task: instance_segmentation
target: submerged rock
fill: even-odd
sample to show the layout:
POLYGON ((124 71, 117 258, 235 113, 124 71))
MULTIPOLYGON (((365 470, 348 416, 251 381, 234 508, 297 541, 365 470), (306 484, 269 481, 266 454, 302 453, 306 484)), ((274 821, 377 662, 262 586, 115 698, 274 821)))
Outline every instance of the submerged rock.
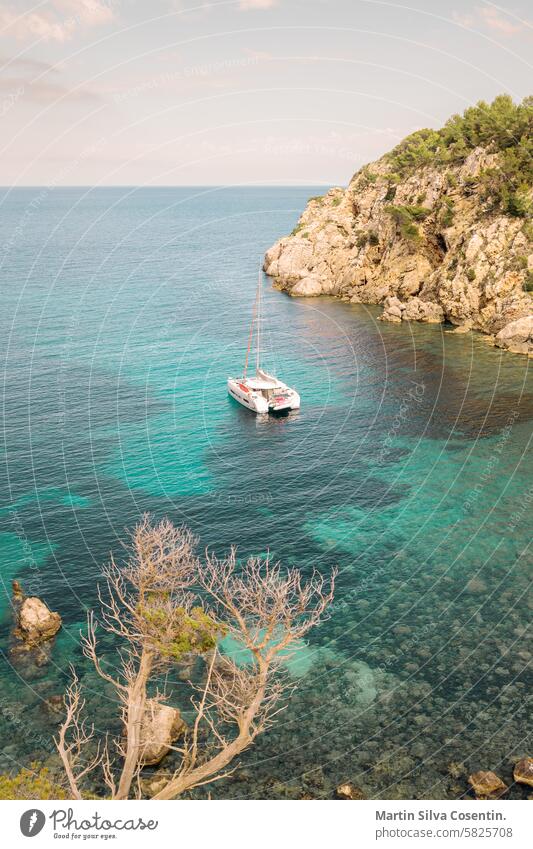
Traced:
POLYGON ((464 775, 466 771, 465 767, 463 763, 454 761, 448 764, 448 771, 451 777, 456 779, 464 775))
POLYGON ((337 785, 335 793, 337 799, 346 800, 364 800, 367 798, 364 792, 358 787, 351 782, 348 782, 337 785))
POLYGON ((161 704, 154 699, 147 699, 145 712, 141 727, 142 762, 145 766, 158 764, 170 750, 171 745, 185 732, 186 725, 182 718, 179 710, 170 706, 161 704))
POLYGON ((463 324, 457 326, 451 331, 446 331, 447 333, 451 333, 457 335, 468 333, 472 330, 472 321, 468 321, 463 324))
POLYGON ((479 771, 469 776, 468 781, 472 788, 477 798, 481 800, 494 800, 499 798, 508 791, 508 787, 493 771, 479 771))
POLYGON ((165 788, 168 783, 170 776, 158 777, 155 775, 149 779, 141 781, 142 788, 146 795, 150 796, 154 796, 165 788))
POLYGON ((515 764, 513 775, 515 782, 528 785, 533 787, 533 757, 524 757, 515 764))
POLYGON ((42 712, 48 720, 54 723, 58 723, 62 721, 64 717, 65 709, 64 699, 63 695, 56 694, 48 697, 43 700, 40 707, 42 712))
POLYGON ((483 593, 487 591, 487 587, 485 583, 481 578, 473 577, 468 581, 466 585, 466 589, 471 593, 483 593))

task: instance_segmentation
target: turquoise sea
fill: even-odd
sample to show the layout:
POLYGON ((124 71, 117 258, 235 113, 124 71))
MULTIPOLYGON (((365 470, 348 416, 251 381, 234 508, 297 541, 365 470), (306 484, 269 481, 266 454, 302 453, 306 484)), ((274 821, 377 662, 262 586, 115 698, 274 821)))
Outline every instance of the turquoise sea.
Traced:
MULTIPOLYGON (((62 692, 71 661, 81 670, 99 727, 114 710, 112 694, 96 685, 77 645, 86 610, 95 604, 99 569, 113 551, 120 557, 125 532, 145 510, 191 526, 204 545, 223 553, 234 542, 242 555, 265 552, 305 571, 341 569, 333 613, 289 666, 301 686, 277 725, 248 752, 234 778, 214 785, 212 795, 235 798, 329 798, 338 782, 351 779, 373 798, 454 798, 466 793, 468 771, 491 768, 510 781, 512 762, 531 751, 531 521, 533 487, 528 450, 532 432, 533 384, 527 359, 490 348, 478 335, 450 335, 443 326, 391 325, 377 321, 380 309, 325 299, 292 299, 264 284, 265 363, 302 394, 302 411, 285 419, 257 419, 226 396, 226 377, 242 368, 259 263, 266 248, 293 228, 307 198, 324 190, 310 186, 256 188, 2 189, 0 225, 3 460, 0 475, 1 650, 0 709, 1 771, 53 757, 50 739, 57 725, 44 700, 62 692), (38 666, 10 654, 10 581, 15 577, 62 615, 64 624, 46 665, 38 666)), ((117 656, 115 645, 102 641, 109 659, 117 656)))

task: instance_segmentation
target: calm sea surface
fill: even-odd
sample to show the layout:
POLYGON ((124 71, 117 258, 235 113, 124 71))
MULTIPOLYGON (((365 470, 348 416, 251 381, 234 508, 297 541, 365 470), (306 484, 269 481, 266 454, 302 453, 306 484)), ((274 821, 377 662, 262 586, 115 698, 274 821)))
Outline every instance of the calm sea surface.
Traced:
MULTIPOLYGON (((96 686, 81 657, 77 639, 88 607, 94 606, 99 568, 144 510, 189 525, 206 545, 222 552, 235 542, 241 555, 269 551, 286 564, 327 572, 337 564, 341 575, 331 618, 310 637, 309 644, 290 665, 301 686, 278 725, 247 754, 236 778, 213 786, 214 795, 232 797, 331 796, 333 785, 349 778, 374 797, 455 797, 466 791, 465 770, 488 768, 509 779, 512 761, 530 752, 528 702, 531 695, 531 516, 533 489, 528 451, 533 413, 533 386, 526 359, 492 349, 476 335, 449 335, 441 326, 391 325, 377 321, 380 309, 322 299, 294 300, 264 284, 265 363, 302 394, 302 410, 286 419, 258 419, 226 397, 226 377, 242 368, 259 262, 266 248, 292 229, 308 197, 322 190, 307 187, 235 189, 2 189, 0 211, 2 403, 4 457, 0 474, 0 539, 1 589, 0 770, 50 757, 54 721, 42 700, 62 692, 70 661, 77 664, 89 688, 98 725, 114 710, 111 692, 96 686), (15 577, 62 615, 64 624, 46 667, 10 656, 10 581, 15 577)), ((113 660, 116 648, 104 639, 102 649, 113 660)))

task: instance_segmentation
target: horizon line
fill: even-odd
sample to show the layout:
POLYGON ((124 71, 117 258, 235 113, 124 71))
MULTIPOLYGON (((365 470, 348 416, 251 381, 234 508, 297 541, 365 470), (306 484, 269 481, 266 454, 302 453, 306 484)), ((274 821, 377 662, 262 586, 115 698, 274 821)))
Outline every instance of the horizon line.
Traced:
POLYGON ((181 188, 294 188, 311 186, 328 187, 337 186, 337 183, 329 182, 311 182, 307 183, 281 183, 277 184, 265 183, 260 183, 224 184, 212 183, 204 184, 200 183, 182 184, 163 184, 159 185, 137 184, 77 184, 57 185, 51 186, 45 183, 41 184, 30 184, 16 185, 0 184, 0 190, 7 189, 46 189, 50 190, 63 189, 87 189, 130 188, 138 189, 181 188))

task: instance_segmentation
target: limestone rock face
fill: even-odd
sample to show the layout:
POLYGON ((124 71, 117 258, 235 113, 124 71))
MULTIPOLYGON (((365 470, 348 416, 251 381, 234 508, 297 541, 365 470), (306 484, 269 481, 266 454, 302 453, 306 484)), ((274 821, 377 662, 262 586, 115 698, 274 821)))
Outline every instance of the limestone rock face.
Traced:
POLYGON ((147 699, 145 712, 141 727, 142 754, 141 758, 143 765, 154 765, 159 763, 170 750, 170 746, 184 733, 186 726, 178 709, 160 703, 152 699, 147 699))
POLYGON ((273 278, 275 286, 295 296, 334 295, 349 303, 384 304, 383 320, 393 321, 451 322, 466 331, 471 328, 496 337, 496 344, 516 353, 531 353, 531 328, 533 324, 533 298, 525 289, 533 266, 532 230, 523 219, 504 215, 486 203, 474 179, 484 170, 498 165, 498 156, 478 147, 461 163, 438 167, 427 164, 399 182, 386 156, 357 172, 346 189, 333 188, 322 197, 310 199, 292 235, 280 239, 265 255, 264 270, 273 278), (408 229, 402 226, 393 210, 419 210, 408 229))
POLYGON ((293 282, 309 275, 308 271, 309 265, 312 261, 313 248, 312 244, 309 240, 296 237, 292 238, 284 239, 273 248, 273 255, 277 257, 268 264, 274 276, 293 282))
POLYGON ((516 782, 525 784, 533 787, 533 757, 525 757, 516 763, 514 768, 513 777, 516 782))
POLYGON ((492 771, 479 771, 469 776, 468 781, 478 799, 493 800, 500 798, 508 789, 504 782, 492 771))
POLYGON ((53 637, 61 627, 61 617, 58 613, 50 611, 46 604, 37 597, 29 597, 24 599, 20 607, 18 615, 18 630, 21 637, 25 642, 31 645, 36 645, 53 637))

